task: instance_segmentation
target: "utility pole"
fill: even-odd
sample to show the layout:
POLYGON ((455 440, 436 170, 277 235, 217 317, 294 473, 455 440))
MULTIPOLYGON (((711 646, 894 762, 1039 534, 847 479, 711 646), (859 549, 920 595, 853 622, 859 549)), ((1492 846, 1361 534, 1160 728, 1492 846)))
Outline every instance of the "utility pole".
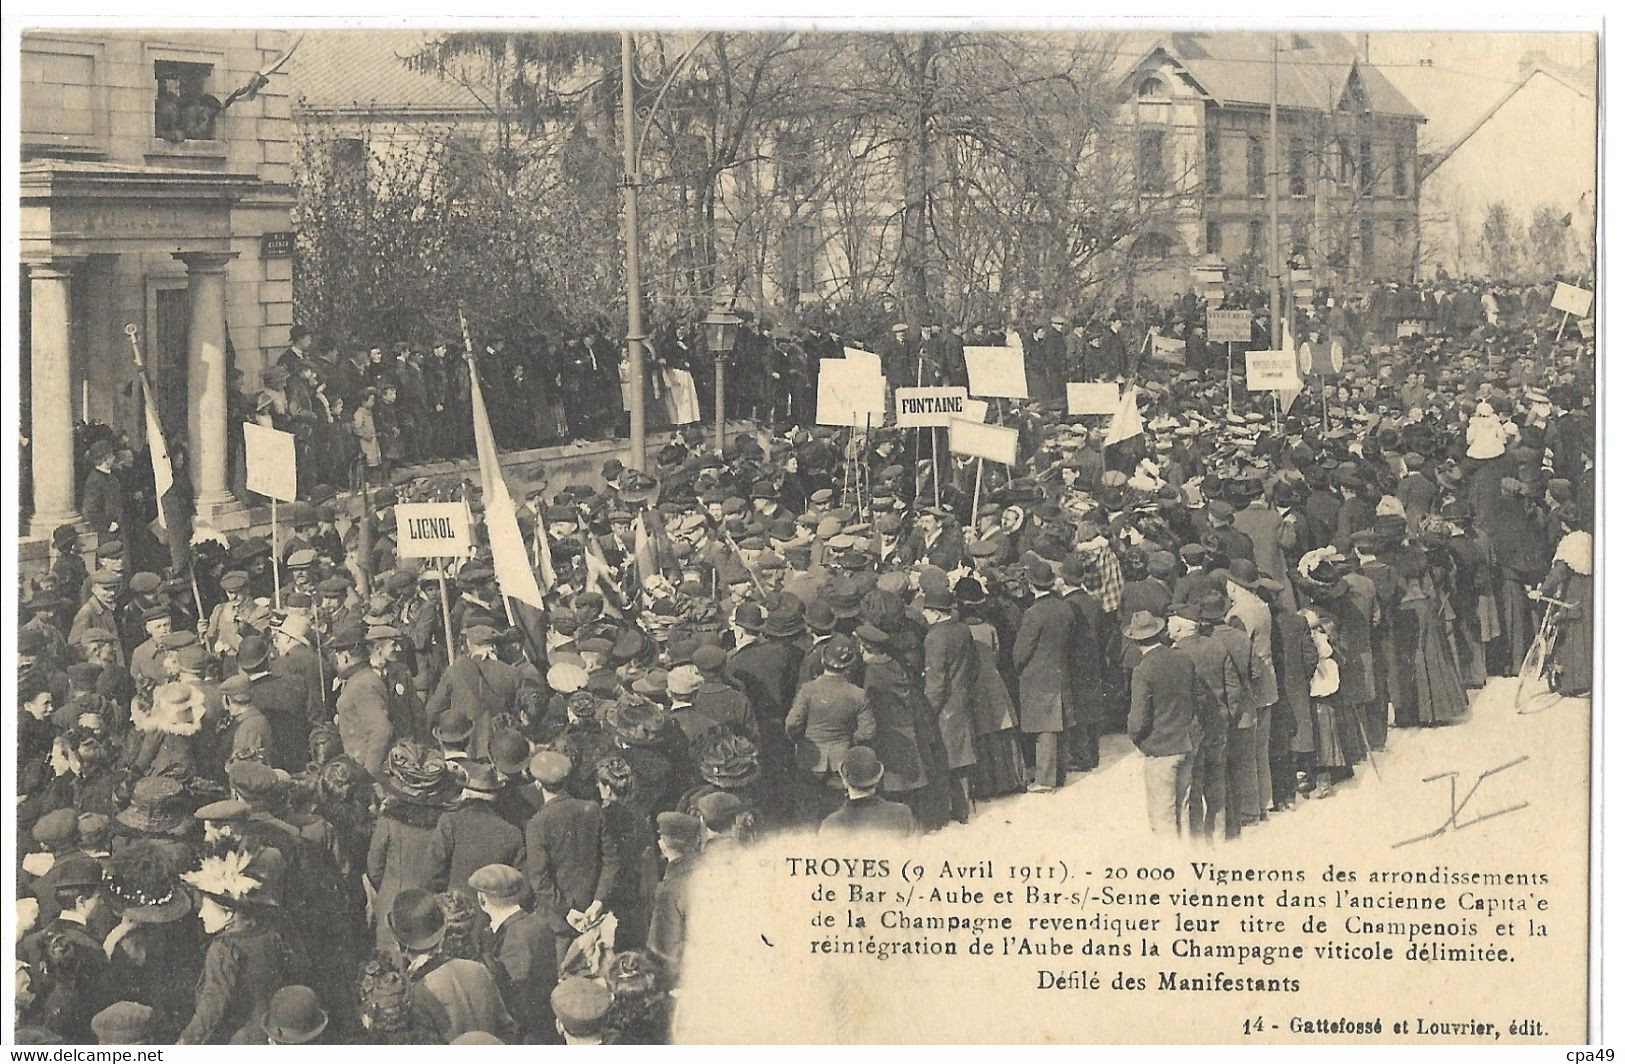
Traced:
POLYGON ((624 31, 621 35, 622 59, 622 101, 624 224, 626 260, 628 315, 627 351, 628 359, 628 396, 631 452, 627 466, 641 472, 646 464, 644 393, 644 339, 641 310, 641 288, 639 258, 640 245, 638 211, 638 144, 634 119, 634 85, 632 73, 632 34, 624 31))
POLYGON ((1272 55, 1268 128, 1269 156, 1268 172, 1269 176, 1268 200, 1269 222, 1269 301, 1271 349, 1279 350, 1282 339, 1281 328, 1281 272, 1280 253, 1278 108, 1279 82, 1279 40, 1277 34, 1272 34, 1272 55))

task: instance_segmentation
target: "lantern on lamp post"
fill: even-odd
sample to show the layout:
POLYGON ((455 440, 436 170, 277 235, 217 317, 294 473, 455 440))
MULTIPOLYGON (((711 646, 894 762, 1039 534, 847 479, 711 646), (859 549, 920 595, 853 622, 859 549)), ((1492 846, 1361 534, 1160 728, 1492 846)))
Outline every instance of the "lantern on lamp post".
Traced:
POLYGON ((736 344, 740 319, 730 313, 725 304, 717 304, 702 322, 706 347, 714 359, 714 393, 716 444, 719 452, 725 449, 725 394, 724 377, 726 363, 736 344))

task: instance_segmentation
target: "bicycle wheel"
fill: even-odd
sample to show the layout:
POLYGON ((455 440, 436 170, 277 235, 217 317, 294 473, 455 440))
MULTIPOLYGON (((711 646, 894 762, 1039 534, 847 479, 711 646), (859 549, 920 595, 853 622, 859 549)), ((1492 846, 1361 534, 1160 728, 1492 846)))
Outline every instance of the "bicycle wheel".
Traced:
POLYGON ((1549 605, 1518 673, 1518 685, 1514 700, 1515 709, 1520 715, 1541 712, 1553 705, 1560 697, 1554 688, 1554 679, 1550 670, 1550 657, 1556 634, 1556 608, 1549 605))

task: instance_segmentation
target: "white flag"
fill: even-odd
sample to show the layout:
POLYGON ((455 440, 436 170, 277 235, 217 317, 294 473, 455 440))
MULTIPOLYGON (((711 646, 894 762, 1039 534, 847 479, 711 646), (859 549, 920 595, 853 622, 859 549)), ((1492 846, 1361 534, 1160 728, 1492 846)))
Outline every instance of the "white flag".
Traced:
POLYGON ((515 507, 503 477, 477 371, 470 363, 469 370, 473 425, 480 471, 481 488, 485 503, 485 519, 492 551, 493 567, 501 593, 539 609, 544 609, 544 601, 518 525, 515 507))
MULTIPOLYGON (((1295 356, 1291 361, 1294 378, 1294 384, 1290 387, 1277 390, 1276 395, 1283 413, 1289 411, 1295 400, 1303 390, 1302 379, 1298 360, 1295 356)), ((1282 350, 1296 352, 1289 321, 1282 321, 1282 350)))
POLYGON ((1137 400, 1138 387, 1132 385, 1125 389, 1103 445, 1108 447, 1140 435, 1144 432, 1137 400))

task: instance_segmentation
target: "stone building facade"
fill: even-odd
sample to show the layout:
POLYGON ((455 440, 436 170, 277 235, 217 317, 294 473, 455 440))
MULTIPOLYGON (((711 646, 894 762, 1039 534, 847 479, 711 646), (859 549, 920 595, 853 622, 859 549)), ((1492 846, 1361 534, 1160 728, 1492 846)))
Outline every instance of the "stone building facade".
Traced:
POLYGON ((284 30, 142 31, 26 31, 21 38, 20 394, 31 484, 30 538, 76 518, 76 491, 87 470, 74 468, 74 421, 102 421, 142 443, 144 410, 126 326, 133 324, 155 377, 158 409, 173 442, 187 444, 200 520, 225 528, 241 509, 227 477, 227 393, 234 386, 257 391, 260 371, 286 347, 292 312, 291 154, 293 123, 283 70, 261 77, 295 41, 284 30))

